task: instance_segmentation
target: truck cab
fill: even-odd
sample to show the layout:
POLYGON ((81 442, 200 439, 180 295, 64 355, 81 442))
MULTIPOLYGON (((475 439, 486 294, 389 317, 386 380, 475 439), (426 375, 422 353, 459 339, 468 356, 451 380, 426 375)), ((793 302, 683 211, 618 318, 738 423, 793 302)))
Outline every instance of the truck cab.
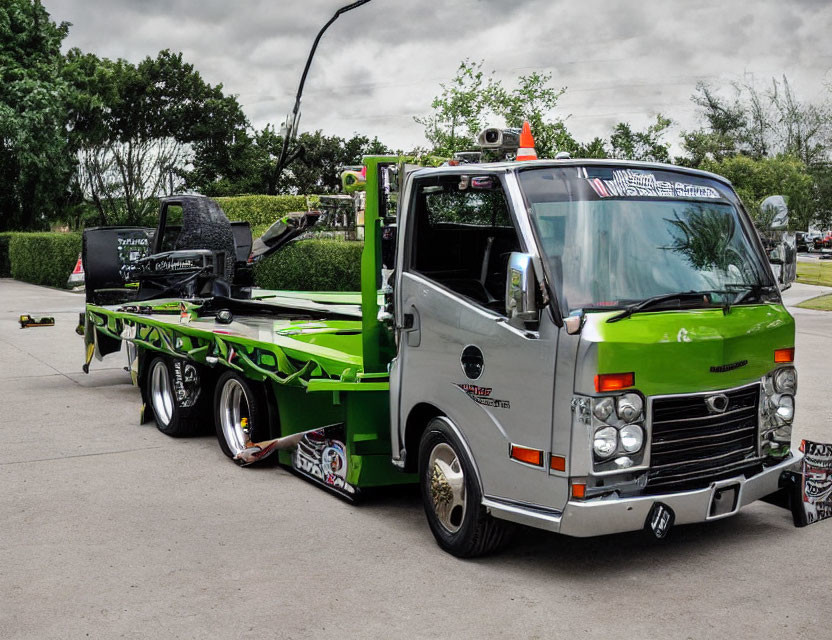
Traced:
POLYGON ((572 159, 451 166, 410 172, 400 193, 393 292, 396 351, 390 366, 391 437, 394 465, 419 474, 429 523, 441 546, 458 555, 473 555, 502 535, 507 520, 578 537, 643 529, 663 538, 671 525, 725 518, 753 501, 777 492, 781 472, 795 468, 801 456, 790 448, 796 386, 793 320, 783 305, 777 284, 753 224, 729 182, 717 175, 668 165, 572 159))

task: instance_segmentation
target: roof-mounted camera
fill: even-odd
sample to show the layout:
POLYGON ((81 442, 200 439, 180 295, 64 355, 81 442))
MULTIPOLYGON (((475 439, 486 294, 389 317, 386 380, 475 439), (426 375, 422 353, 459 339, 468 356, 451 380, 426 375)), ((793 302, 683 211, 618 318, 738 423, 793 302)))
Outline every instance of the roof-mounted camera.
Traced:
POLYGON ((477 138, 478 145, 484 150, 508 152, 515 152, 519 147, 521 129, 517 128, 506 128, 502 129, 494 127, 489 127, 480 132, 477 138))

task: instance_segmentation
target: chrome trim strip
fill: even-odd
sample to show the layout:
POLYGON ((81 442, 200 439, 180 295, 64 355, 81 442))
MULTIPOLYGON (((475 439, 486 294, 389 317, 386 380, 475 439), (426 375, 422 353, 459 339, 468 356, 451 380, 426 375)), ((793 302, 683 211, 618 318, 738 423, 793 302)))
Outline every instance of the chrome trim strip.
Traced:
MULTIPOLYGON (((679 443, 688 442, 705 439, 707 438, 720 437, 733 435, 744 432, 747 432, 754 429, 754 427, 745 427, 731 431, 714 434, 709 434, 671 440, 664 440, 659 443, 653 443, 659 445, 674 445, 679 443)), ((693 447, 694 450, 697 447, 693 447)))
POLYGON ((677 482, 681 479, 690 476, 695 476, 700 475, 704 477, 715 475, 736 469, 738 470, 744 467, 759 465, 766 458, 753 458, 744 460, 703 471, 696 471, 670 475, 664 478, 659 479, 649 485, 655 487, 659 487, 663 484, 677 482))
MULTIPOLYGON (((732 415, 744 411, 753 411, 754 407, 750 406, 748 407, 743 407, 722 413, 714 414, 710 414, 706 416, 695 418, 685 418, 670 420, 654 420, 653 424, 664 424, 688 422, 703 420, 712 420, 715 418, 719 418, 732 415)), ((664 396, 664 398, 673 397, 682 397, 680 396, 664 396)))

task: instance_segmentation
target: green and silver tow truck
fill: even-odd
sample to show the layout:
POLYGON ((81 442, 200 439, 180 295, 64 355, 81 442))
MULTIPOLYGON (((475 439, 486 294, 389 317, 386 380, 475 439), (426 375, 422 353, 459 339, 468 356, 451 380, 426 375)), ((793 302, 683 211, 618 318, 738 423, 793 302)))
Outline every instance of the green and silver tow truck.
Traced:
POLYGON ((349 293, 266 291, 236 285, 227 242, 200 249, 174 241, 172 251, 159 253, 170 230, 91 230, 85 239, 87 362, 127 344, 134 380, 141 390, 145 411, 168 436, 186 436, 213 424, 222 451, 239 465, 255 464, 269 456, 349 500, 372 487, 419 482, 429 525, 441 548, 461 557, 484 554, 501 546, 518 523, 578 537, 647 529, 660 538, 674 525, 726 518, 755 500, 777 496, 785 476, 801 467, 801 454, 790 445, 795 406, 794 327, 756 231, 731 185, 720 176, 668 165, 569 159, 416 168, 391 157, 367 157, 361 292, 349 293), (96 278, 96 260, 110 266, 110 277, 96 278))

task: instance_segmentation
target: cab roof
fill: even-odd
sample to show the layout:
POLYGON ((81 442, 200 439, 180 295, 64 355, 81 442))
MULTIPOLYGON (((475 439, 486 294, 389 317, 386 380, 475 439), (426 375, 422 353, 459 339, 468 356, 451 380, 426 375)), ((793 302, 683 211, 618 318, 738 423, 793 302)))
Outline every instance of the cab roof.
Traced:
POLYGON ((414 171, 414 175, 427 176, 437 173, 456 174, 462 174, 478 171, 496 173, 511 173, 534 168, 584 166, 599 166, 627 168, 645 170, 657 170, 668 171, 703 177, 715 180, 733 188, 731 182, 726 178, 717 174, 701 170, 665 163, 650 162, 610 159, 589 159, 571 158, 557 160, 507 161, 491 163, 463 164, 453 166, 427 167, 414 171))

